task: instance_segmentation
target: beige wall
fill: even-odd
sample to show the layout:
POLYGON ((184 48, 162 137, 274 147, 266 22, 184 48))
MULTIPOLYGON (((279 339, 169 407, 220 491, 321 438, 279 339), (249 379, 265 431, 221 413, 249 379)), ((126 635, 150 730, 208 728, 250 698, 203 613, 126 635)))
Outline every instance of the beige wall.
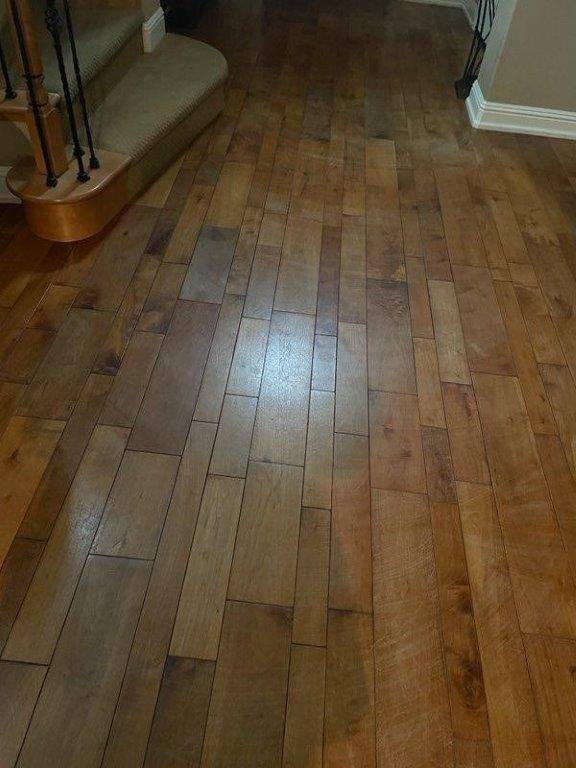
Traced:
POLYGON ((496 21, 490 37, 479 80, 485 98, 489 101, 571 111, 576 112, 576 0, 500 0, 496 21))

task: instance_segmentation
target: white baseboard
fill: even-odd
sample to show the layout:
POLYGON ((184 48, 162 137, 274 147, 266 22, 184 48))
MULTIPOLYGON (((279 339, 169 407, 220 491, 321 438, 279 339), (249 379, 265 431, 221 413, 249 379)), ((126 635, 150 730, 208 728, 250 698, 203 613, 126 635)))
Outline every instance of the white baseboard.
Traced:
POLYGON ((142 26, 143 44, 144 52, 149 53, 155 49, 166 33, 164 11, 160 6, 149 19, 145 21, 142 26))
POLYGON ((576 140, 576 112, 572 112, 486 101, 478 82, 476 81, 466 102, 466 106, 471 124, 479 129, 562 138, 576 140))
POLYGON ((20 199, 13 195, 7 187, 6 178, 10 168, 6 166, 0 166, 0 204, 5 204, 10 203, 17 204, 21 202, 20 199))
POLYGON ((460 8, 465 14, 471 27, 474 28, 476 22, 477 6, 475 0, 405 0, 409 2, 435 5, 447 7, 453 7, 460 8))

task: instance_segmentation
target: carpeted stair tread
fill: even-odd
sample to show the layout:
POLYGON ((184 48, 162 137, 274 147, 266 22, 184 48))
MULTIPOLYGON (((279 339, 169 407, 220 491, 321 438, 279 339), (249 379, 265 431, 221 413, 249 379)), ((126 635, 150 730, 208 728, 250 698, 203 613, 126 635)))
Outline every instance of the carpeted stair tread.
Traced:
POLYGON ((128 155, 137 161, 155 144, 165 138, 218 88, 222 85, 227 76, 227 63, 220 52, 202 42, 186 37, 168 34, 152 53, 141 56, 128 71, 93 114, 92 121, 96 145, 100 148, 128 155))

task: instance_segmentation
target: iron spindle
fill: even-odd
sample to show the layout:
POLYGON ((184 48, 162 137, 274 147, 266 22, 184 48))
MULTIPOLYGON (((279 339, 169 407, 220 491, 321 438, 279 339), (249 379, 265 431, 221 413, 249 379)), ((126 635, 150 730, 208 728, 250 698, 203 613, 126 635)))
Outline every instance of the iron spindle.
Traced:
POLYGON ((73 64, 83 119, 86 136, 90 154, 90 167, 96 169, 101 166, 96 156, 95 152, 87 107, 78 57, 71 14, 68 0, 63 0, 63 5, 64 9, 73 64))
POLYGON ((47 27, 52 37, 56 54, 59 71, 63 89, 72 137, 73 147, 73 153, 77 161, 78 167, 77 179, 81 182, 86 182, 90 178, 85 168, 83 158, 84 153, 80 144, 76 121, 70 89, 64 59, 60 35, 63 24, 61 17, 54 0, 48 0, 45 17, 47 27))
POLYGON ((15 29, 18 40, 24 73, 24 78, 26 82, 31 106, 34 118, 35 125, 39 140, 43 159, 46 169, 46 180, 47 186, 54 187, 57 185, 57 180, 49 150, 46 136, 36 92, 36 84, 31 72, 30 62, 22 28, 22 24, 17 4, 14 0, 10 0, 10 5, 15 29))

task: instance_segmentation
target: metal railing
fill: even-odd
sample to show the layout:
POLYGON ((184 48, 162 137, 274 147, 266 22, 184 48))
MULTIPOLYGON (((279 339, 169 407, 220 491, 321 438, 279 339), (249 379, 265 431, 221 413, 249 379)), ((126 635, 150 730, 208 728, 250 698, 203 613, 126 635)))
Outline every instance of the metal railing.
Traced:
MULTIPOLYGON (((72 152, 77 164, 77 180, 83 183, 89 180, 90 176, 84 159, 85 151, 81 145, 80 128, 83 128, 89 155, 88 168, 99 169, 99 160, 96 156, 75 36, 71 9, 68 0, 46 0, 44 20, 53 43, 72 144, 72 152), (80 118, 76 115, 73 95, 66 63, 66 46, 69 46, 79 106, 80 118)), ((43 84, 43 70, 40 51, 35 34, 33 17, 27 0, 7 0, 21 67, 21 73, 26 86, 29 106, 34 118, 35 131, 44 168, 47 186, 55 187, 58 182, 58 176, 65 168, 55 169, 51 147, 54 137, 54 124, 48 125, 46 117, 51 108, 50 101, 43 84)), ((15 99, 17 94, 12 84, 5 54, 0 47, 0 62, 5 84, 5 99, 15 99)), ((54 143, 63 145, 64 139, 60 135, 54 143)))
POLYGON ((479 0, 476 21, 471 45, 463 76, 454 84, 458 99, 466 99, 469 95, 473 85, 477 78, 486 48, 488 38, 492 28, 497 8, 497 0, 479 0))

